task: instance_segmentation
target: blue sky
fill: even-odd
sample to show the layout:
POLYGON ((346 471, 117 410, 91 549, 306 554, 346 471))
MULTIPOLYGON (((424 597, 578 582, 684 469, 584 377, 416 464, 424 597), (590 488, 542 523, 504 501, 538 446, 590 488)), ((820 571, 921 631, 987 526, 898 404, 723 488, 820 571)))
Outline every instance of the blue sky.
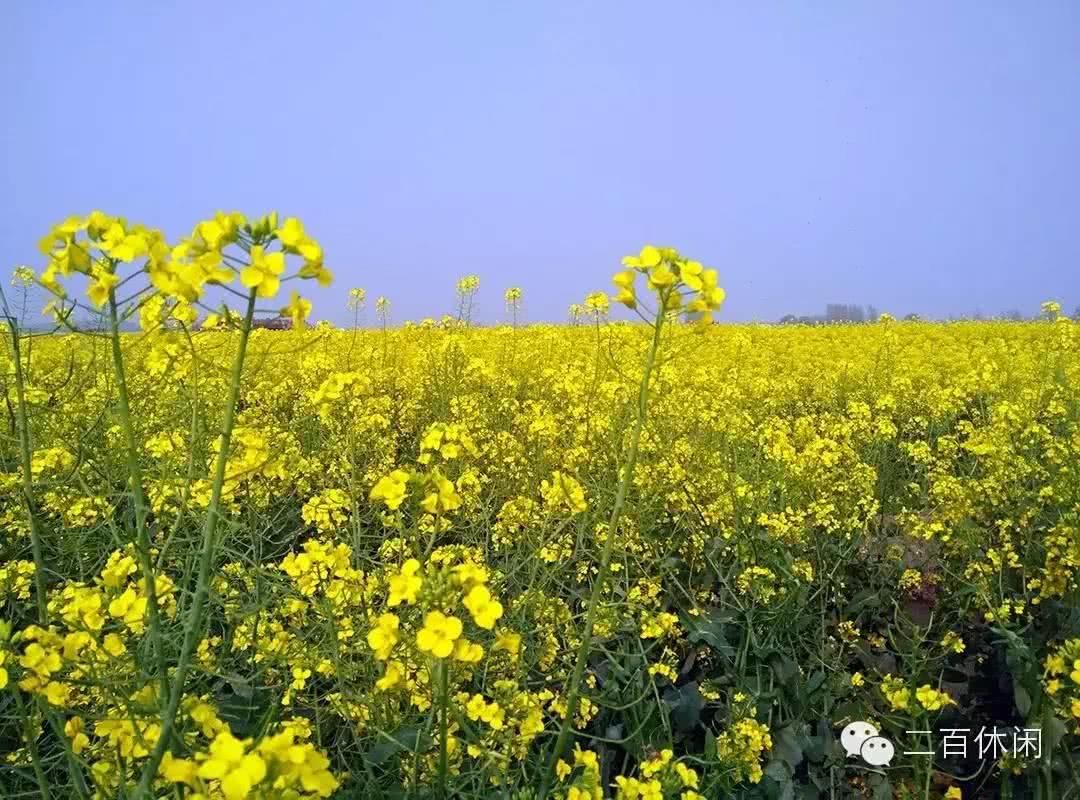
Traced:
POLYGON ((96 207, 162 228, 174 238, 218 208, 299 215, 323 245, 338 282, 329 290, 311 290, 317 317, 345 321, 345 290, 354 285, 391 298, 397 321, 451 311, 455 278, 480 274, 479 311, 485 321, 503 318, 502 290, 521 285, 528 319, 563 319, 568 304, 608 284, 620 257, 647 242, 672 245, 720 270, 729 298, 721 319, 776 319, 786 312, 815 313, 828 302, 870 303, 898 314, 994 313, 1014 307, 1033 314, 1043 299, 1058 298, 1068 311, 1080 304, 1080 5, 1071 2, 739 3, 699 2, 459 2, 4 3, 0 11, 0 69, 2 73, 0 264, 38 263, 35 242, 51 223, 96 207))

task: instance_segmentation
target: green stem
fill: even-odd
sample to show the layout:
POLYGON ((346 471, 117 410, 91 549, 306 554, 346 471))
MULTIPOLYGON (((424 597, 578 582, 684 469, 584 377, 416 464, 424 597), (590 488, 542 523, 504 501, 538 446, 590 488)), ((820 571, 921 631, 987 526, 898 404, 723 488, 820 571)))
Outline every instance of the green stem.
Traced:
MULTIPOLYGON (((929 800, 931 785, 931 780, 933 772, 933 756, 931 756, 926 767, 926 772, 924 777, 923 796, 924 800, 929 800)), ((927 736, 930 751, 933 752, 934 748, 931 734, 927 736)), ((929 730, 929 721, 925 720, 925 716, 923 716, 923 723, 929 730)))
POLYGON ((29 524, 33 558, 35 566, 35 585, 39 624, 43 627, 47 627, 48 621, 45 576, 45 568, 40 530, 34 501, 32 471, 32 449, 30 433, 30 427, 25 398, 25 380, 22 366, 19 331, 14 319, 8 318, 13 348, 17 406, 17 420, 19 439, 23 494, 29 524))
POLYGON ((63 746, 69 772, 72 778, 74 791, 79 798, 85 798, 90 794, 87 786, 85 777, 77 757, 72 749, 72 746, 57 715, 48 705, 46 701, 39 700, 43 708, 43 713, 54 733, 63 746))
POLYGON ((448 685, 449 663, 448 659, 442 659, 440 667, 440 685, 439 689, 440 695, 439 701, 440 705, 439 715, 440 733, 440 747, 438 769, 438 777, 439 797, 447 797, 446 782, 448 767, 448 734, 449 728, 448 719, 449 701, 448 694, 449 690, 448 685))
MULTIPOLYGON (((1053 774, 1052 767, 1053 763, 1052 754, 1047 750, 1043 755, 1043 759, 1041 765, 1043 798, 1050 798, 1054 797, 1053 788, 1053 774)), ((1053 710, 1049 703, 1046 703, 1042 716, 1041 727, 1043 731, 1049 730, 1053 719, 1053 710)))
MULTIPOLYGON (((43 627, 48 627, 48 617, 43 549, 33 489, 32 470, 32 447, 30 426, 25 397, 25 378, 22 365, 19 330, 15 320, 9 316, 8 320, 12 339, 14 357, 17 409, 16 413, 19 438, 23 494, 30 528, 32 555, 35 566, 35 590, 39 624, 43 627)), ((46 716, 64 747, 68 769, 79 797, 85 797, 87 793, 84 777, 67 739, 63 736, 55 715, 47 709, 46 716)), ((48 784, 41 769, 36 738, 28 738, 35 772, 44 797, 48 799, 48 784)), ((21 715, 22 703, 18 700, 21 715)))
POLYGON ((31 759, 32 766, 42 800, 50 800, 49 782, 43 770, 37 740, 40 731, 33 716, 26 712, 19 692, 14 692, 18 713, 25 721, 23 734, 31 759))
POLYGON ((133 425, 123 357, 121 348, 117 305, 114 292, 110 291, 108 302, 109 314, 111 352, 114 372, 117 380, 117 390, 120 409, 120 422, 125 441, 129 483, 133 499, 136 521, 136 550, 142 576, 147 592, 151 639, 157 660, 162 693, 161 702, 165 702, 168 686, 167 660, 162 632, 161 617, 156 588, 156 574, 151 557, 151 542, 147 525, 148 507, 143 488, 143 478, 138 456, 138 448, 133 425))
POLYGON ((638 457, 641 435, 646 420, 651 377, 660 343, 664 319, 664 303, 662 298, 653 325, 653 336, 646 360, 639 390, 637 414, 631 437, 630 447, 619 481, 602 553, 598 573, 591 592, 585 618, 585 627, 568 688, 566 711, 556 742, 548 762, 539 797, 546 798, 554 776, 557 763, 566 748, 577 711, 581 684, 592 643, 592 637, 600 600, 610 572, 610 564, 618 528, 638 457))
POLYGON ((253 289, 249 295, 245 316, 232 369, 229 391, 226 402, 220 447, 217 457, 201 547, 195 594, 188 614, 180 654, 168 696, 168 702, 163 715, 160 736, 149 759, 144 767, 135 797, 151 797, 150 787, 171 737, 178 707, 183 695, 184 686, 191 659, 199 638, 204 610, 209 595, 210 573, 216 546, 215 541, 227 460, 233 431, 246 351, 255 309, 256 294, 253 289))

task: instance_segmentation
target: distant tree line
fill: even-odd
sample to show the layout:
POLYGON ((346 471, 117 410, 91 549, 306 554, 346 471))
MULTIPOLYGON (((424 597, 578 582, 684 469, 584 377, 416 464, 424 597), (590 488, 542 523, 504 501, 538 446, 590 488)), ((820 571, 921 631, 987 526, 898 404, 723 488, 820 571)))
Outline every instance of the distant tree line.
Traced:
POLYGON ((788 314, 780 319, 780 324, 819 324, 845 322, 850 323, 861 323, 877 321, 880 315, 878 309, 873 305, 863 306, 859 304, 828 303, 826 306, 824 315, 802 315, 788 314))
MULTIPOLYGON (((813 315, 805 315, 787 314, 780 318, 779 324, 796 324, 811 325, 835 323, 861 323, 876 322, 880 317, 879 310, 872 304, 867 305, 838 303, 828 303, 823 314, 813 315)), ((986 315, 981 309, 977 309, 971 314, 952 315, 949 319, 955 321, 996 319, 1012 321, 1022 321, 1041 318, 1046 315, 1025 315, 1018 309, 1013 308, 996 315, 986 315)), ((906 321, 917 321, 922 318, 917 313, 909 313, 901 318, 906 321)), ((1080 304, 1074 311, 1073 319, 1080 320, 1080 304)))

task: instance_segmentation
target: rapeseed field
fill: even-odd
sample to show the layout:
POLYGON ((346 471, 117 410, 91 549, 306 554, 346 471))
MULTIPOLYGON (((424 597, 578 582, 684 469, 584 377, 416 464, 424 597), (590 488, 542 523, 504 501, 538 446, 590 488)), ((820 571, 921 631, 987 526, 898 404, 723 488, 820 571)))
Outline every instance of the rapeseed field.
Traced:
POLYGON ((155 231, 97 212, 60 223, 42 240, 42 264, 6 285, 0 372, 5 400, 0 458, 0 795, 13 798, 608 798, 1065 798, 1080 788, 1080 326, 1050 304, 1045 321, 936 323, 883 319, 868 325, 785 326, 721 324, 722 276, 671 249, 649 247, 615 265, 614 288, 574 304, 569 325, 519 325, 522 290, 505 290, 510 325, 470 325, 479 276, 463 277, 453 318, 394 326, 388 297, 373 302, 376 325, 360 327, 366 292, 341 289, 355 326, 306 325, 305 281, 331 282, 320 246, 297 219, 216 214, 178 243, 155 231), (31 331, 16 312, 19 290, 33 284, 49 291, 50 332, 31 331), (865 720, 896 752, 887 764, 850 750, 842 732, 865 720), (257 329, 263 310, 292 319, 291 331, 257 329), (639 320, 611 321, 626 306, 639 320))

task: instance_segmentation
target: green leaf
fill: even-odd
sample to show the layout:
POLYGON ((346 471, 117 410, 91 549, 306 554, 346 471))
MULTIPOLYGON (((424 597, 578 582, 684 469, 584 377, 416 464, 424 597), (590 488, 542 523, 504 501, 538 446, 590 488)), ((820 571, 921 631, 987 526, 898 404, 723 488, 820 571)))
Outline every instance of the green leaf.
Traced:
POLYGON ((245 700, 251 700, 254 690, 246 678, 234 673, 223 676, 234 693, 245 700))
POLYGON ((704 758, 707 760, 715 760, 717 757, 717 747, 716 738, 711 729, 706 729, 704 745, 704 758))
POLYGON ((778 681, 785 684, 796 679, 799 673, 797 664, 790 658, 782 655, 775 651, 768 659, 769 665, 778 681))
POLYGON ((412 752, 420 745, 420 749, 426 749, 426 738, 422 736, 420 728, 416 726, 408 726, 400 729, 392 735, 391 739, 381 738, 377 743, 370 747, 365 755, 365 759, 373 765, 380 765, 395 754, 405 751, 412 752))
POLYGON ((826 680, 826 675, 824 671, 818 670, 811 674, 806 684, 806 697, 810 698, 823 686, 826 680))
POLYGON ((730 621, 730 616, 717 612, 712 612, 703 619, 692 619, 688 624, 690 631, 688 638, 691 643, 703 642, 723 656, 733 658, 736 653, 735 649, 727 640, 725 636, 726 623, 730 621))
POLYGON ((803 761, 803 749, 799 736, 789 725, 780 729, 773 734, 773 748, 772 752, 775 759, 779 759, 787 764, 793 769, 803 761))
POLYGON ((893 800, 893 789, 890 781, 885 777, 878 775, 872 775, 869 781, 873 789, 872 800, 893 800))
POLYGON ((705 706, 705 701, 699 690, 697 682, 690 682, 681 687, 670 689, 664 695, 665 702, 669 705, 671 721, 678 730, 685 732, 695 729, 700 722, 701 712, 705 706))
POLYGON ((792 780, 792 769, 785 761, 773 758, 766 766, 764 770, 765 777, 770 779, 766 786, 766 795, 772 800, 794 800, 794 786, 792 780))
POLYGON ((256 687, 234 675, 226 679, 228 687, 226 691, 224 683, 215 693, 215 701, 217 705, 219 717, 230 726, 235 735, 244 738, 258 733, 260 722, 269 709, 278 706, 280 699, 275 692, 256 687))
POLYGON ((868 608, 878 608, 881 604, 879 590, 873 589, 866 589, 856 594, 847 608, 847 616, 852 617, 856 615, 861 611, 868 608))
POLYGON ((1014 680, 1014 699, 1016 707, 1020 715, 1026 718, 1031 708, 1032 702, 1031 696, 1028 692, 1018 681, 1014 680))
POLYGON ((1047 716, 1044 728, 1044 733, 1045 739, 1044 744, 1045 752, 1053 752, 1067 733, 1067 727, 1064 721, 1054 716, 1047 716))

